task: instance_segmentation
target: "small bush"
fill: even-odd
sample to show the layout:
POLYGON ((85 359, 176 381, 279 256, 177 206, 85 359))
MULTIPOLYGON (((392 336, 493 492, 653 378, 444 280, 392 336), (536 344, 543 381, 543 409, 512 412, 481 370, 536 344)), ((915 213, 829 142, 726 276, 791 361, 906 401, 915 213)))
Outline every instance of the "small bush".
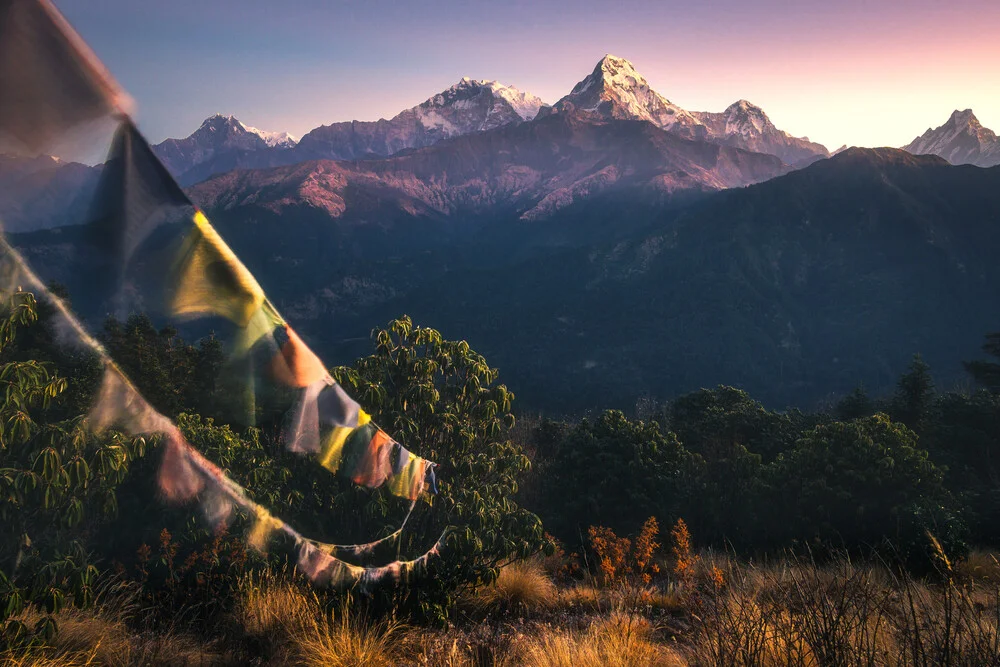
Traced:
POLYGON ((374 620, 352 610, 348 604, 343 604, 337 613, 332 613, 324 618, 316 619, 297 633, 294 639, 298 664, 314 667, 385 667, 398 665, 401 660, 400 652, 401 642, 405 635, 405 626, 394 620, 374 620))
POLYGON ((556 587, 538 560, 531 559, 513 563, 502 568, 497 581, 490 585, 481 588, 476 592, 475 605, 478 610, 488 613, 513 613, 520 614, 537 612, 552 608, 556 599, 556 587))

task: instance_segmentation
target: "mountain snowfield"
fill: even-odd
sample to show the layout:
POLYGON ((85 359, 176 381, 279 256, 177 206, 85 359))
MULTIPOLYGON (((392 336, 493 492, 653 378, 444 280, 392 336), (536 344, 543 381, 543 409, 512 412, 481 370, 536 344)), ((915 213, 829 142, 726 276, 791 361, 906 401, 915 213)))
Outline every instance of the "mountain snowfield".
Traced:
POLYGON ((990 167, 1000 164, 1000 140, 994 132, 982 126, 971 109, 954 111, 946 123, 936 128, 931 128, 902 149, 915 154, 932 154, 943 158, 956 165, 970 164, 982 167, 990 167))

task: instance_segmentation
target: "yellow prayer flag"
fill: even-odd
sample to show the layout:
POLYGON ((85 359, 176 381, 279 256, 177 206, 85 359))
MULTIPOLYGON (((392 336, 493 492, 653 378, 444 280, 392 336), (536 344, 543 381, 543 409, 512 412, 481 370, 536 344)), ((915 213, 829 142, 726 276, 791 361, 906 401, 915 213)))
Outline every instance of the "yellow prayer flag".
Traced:
POLYGON ((193 315, 216 314, 227 318, 240 326, 246 326, 265 301, 265 295, 253 276, 221 238, 201 211, 197 211, 194 216, 195 227, 186 240, 176 267, 177 279, 176 290, 172 302, 173 312, 178 315, 193 315))
POLYGON ((327 437, 318 459, 321 466, 332 472, 336 473, 340 467, 344 446, 350 434, 355 430, 369 423, 372 418, 363 410, 359 410, 357 427, 347 427, 339 426, 334 428, 327 437))
POLYGON ((243 354, 248 353, 260 339, 274 332, 277 327, 285 325, 285 321, 277 312, 269 300, 265 299, 261 306, 253 313, 237 339, 236 346, 236 354, 243 354))

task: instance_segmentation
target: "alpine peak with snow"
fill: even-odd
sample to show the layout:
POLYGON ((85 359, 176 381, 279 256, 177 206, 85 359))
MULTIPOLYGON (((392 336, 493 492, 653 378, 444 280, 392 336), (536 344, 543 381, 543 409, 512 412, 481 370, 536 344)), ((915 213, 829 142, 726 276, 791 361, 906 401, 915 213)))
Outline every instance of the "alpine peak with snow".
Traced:
POLYGON ((663 129, 667 129, 689 137, 703 136, 704 130, 702 123, 692 114, 671 102, 652 89, 645 78, 638 73, 631 62, 623 58, 608 54, 599 61, 591 74, 578 83, 570 92, 553 106, 552 112, 581 112, 609 119, 646 120, 663 129))
POLYGON ((401 112, 389 120, 340 122, 317 128, 304 135, 297 149, 303 157, 331 159, 349 159, 388 156, 405 149, 426 147, 444 139, 490 130, 532 119, 545 104, 538 97, 495 81, 466 78, 416 106, 401 112))
POLYGON ((829 156, 827 149, 820 144, 809 141, 807 137, 797 138, 777 128, 760 107, 742 98, 720 113, 704 112, 695 112, 694 115, 707 127, 708 135, 712 140, 752 151, 776 155, 785 162, 793 165, 823 157, 829 156))
POLYGON ((721 113, 687 111, 653 90, 629 60, 608 54, 600 60, 591 74, 576 85, 571 92, 554 105, 551 112, 576 112, 611 119, 646 120, 665 130, 692 139, 701 139, 777 156, 790 165, 830 155, 826 148, 805 138, 800 139, 776 128, 761 108, 745 100, 739 100, 721 113))
POLYGON ((970 164, 982 167, 988 167, 1000 164, 1000 140, 994 132, 982 126, 971 109, 955 110, 946 123, 937 128, 930 128, 902 149, 914 154, 932 154, 943 158, 954 164, 970 164))
POLYGON ((155 153, 174 174, 183 174, 195 166, 217 157, 225 153, 254 151, 270 149, 287 149, 296 145, 296 138, 286 132, 270 132, 246 125, 231 115, 215 114, 205 120, 195 132, 183 139, 167 139, 153 147, 155 153))

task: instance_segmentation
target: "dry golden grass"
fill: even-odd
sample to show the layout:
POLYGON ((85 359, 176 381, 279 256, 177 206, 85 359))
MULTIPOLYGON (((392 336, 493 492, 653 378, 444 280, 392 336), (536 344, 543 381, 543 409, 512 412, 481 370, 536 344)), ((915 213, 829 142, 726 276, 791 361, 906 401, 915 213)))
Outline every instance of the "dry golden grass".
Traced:
MULTIPOLYGON (((0 664, 15 667, 30 665, 45 667, 75 667, 85 665, 91 667, 127 667, 131 666, 166 667, 205 667, 231 663, 225 654, 194 638, 166 629, 153 633, 138 633, 131 631, 122 619, 112 615, 122 610, 112 604, 87 611, 65 609, 56 615, 58 632, 51 645, 0 656, 0 664)), ((38 618, 37 613, 30 609, 22 619, 28 622, 38 618)))
POLYGON ((613 613, 608 617, 594 622, 584 631, 563 630, 545 631, 526 639, 513 663, 533 667, 679 667, 687 664, 680 652, 671 647, 654 640, 654 628, 648 620, 637 615, 613 613))
MULTIPOLYGON (((149 627, 127 594, 103 597, 92 611, 66 609, 57 616, 60 631, 51 646, 0 656, 0 665, 23 667, 242 665, 413 665, 449 667, 669 666, 692 664, 736 667, 745 665, 817 667, 828 663, 893 667, 917 664, 1000 665, 1000 587, 988 571, 993 559, 979 553, 954 568, 970 567, 972 574, 915 581, 898 572, 842 561, 823 566, 789 560, 762 567, 703 557, 704 569, 688 587, 670 584, 599 587, 585 583, 557 590, 538 560, 505 567, 496 585, 482 589, 470 602, 493 614, 444 629, 406 627, 396 621, 371 619, 347 603, 329 614, 313 590, 280 574, 252 575, 242 580, 232 613, 210 629, 210 642, 166 626, 149 627), (725 570, 722 584, 710 576, 711 568, 725 570), (503 611, 546 612, 530 618, 503 611)), ((21 619, 32 624, 40 615, 31 611, 21 619)))
POLYGON ((264 637, 285 640, 315 623, 316 619, 322 617, 322 609, 313 591, 269 571, 261 574, 251 573, 240 580, 238 601, 232 618, 247 636, 254 637, 264 637))
POLYGON ((314 667, 387 667, 400 664, 406 628, 403 624, 393 620, 374 621, 354 612, 345 603, 337 614, 331 614, 321 619, 314 619, 311 624, 297 632, 293 638, 298 664, 314 667))
POLYGON ((986 551, 974 550, 964 559, 955 564, 955 571, 964 578, 1000 585, 1000 561, 997 554, 986 551))
POLYGON ((608 592, 592 584, 580 583, 567 588, 558 590, 556 599, 558 607, 565 609, 571 609, 596 612, 603 608, 610 608, 611 602, 608 592))
POLYGON ((557 598, 556 586, 546 572, 541 562, 531 559, 513 563, 501 569, 498 579, 494 584, 480 588, 472 601, 474 608, 486 613, 532 613, 553 608, 557 598))

